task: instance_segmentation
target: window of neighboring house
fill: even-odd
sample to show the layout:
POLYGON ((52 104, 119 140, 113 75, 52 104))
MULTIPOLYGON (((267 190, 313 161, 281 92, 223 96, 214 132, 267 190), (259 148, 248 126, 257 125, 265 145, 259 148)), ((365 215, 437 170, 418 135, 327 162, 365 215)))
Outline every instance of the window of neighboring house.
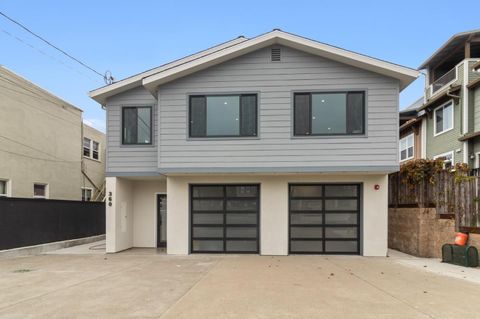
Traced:
POLYGON ((92 141, 92 158, 96 160, 99 160, 99 143, 95 141, 92 141))
POLYGON ((34 186, 34 198, 47 198, 48 196, 48 185, 46 184, 35 183, 34 186))
POLYGON ((348 135, 363 135, 365 132, 365 92, 325 92, 321 93, 294 93, 294 136, 303 136, 348 135))
POLYGON ((91 147, 91 140, 87 138, 84 137, 83 140, 83 155, 86 157, 90 157, 91 147))
POLYGON ((129 145, 147 145, 152 144, 152 107, 123 107, 122 112, 122 144, 129 145))
POLYGON ((454 121, 453 102, 451 101, 435 109, 434 114, 434 136, 438 135, 453 129, 454 121))
POLYGON ((97 160, 99 160, 99 150, 100 148, 99 143, 88 138, 84 138, 83 141, 83 153, 84 157, 91 158, 97 160))
POLYGON ((92 195, 92 189, 90 188, 82 188, 82 201, 91 201, 92 195))
POLYGON ((8 196, 8 188, 7 190, 8 185, 8 181, 6 180, 0 180, 0 197, 4 197, 8 196))
POLYGON ((409 135, 400 139, 399 147, 400 157, 400 161, 403 161, 411 159, 414 157, 414 135, 413 133, 409 135))
POLYGON ((189 137, 253 137, 257 136, 257 94, 242 94, 240 95, 232 95, 190 96, 189 109, 189 137))
POLYGON ((453 151, 452 151, 440 154, 434 156, 434 159, 443 159, 444 161, 444 168, 449 168, 453 166, 453 163, 454 155, 453 151))

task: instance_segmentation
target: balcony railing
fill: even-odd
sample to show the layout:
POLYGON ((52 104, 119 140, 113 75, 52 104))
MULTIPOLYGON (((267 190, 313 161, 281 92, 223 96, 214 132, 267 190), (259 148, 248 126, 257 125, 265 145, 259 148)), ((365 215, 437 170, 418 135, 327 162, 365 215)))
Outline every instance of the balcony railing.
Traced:
POLYGON ((455 80, 456 80, 457 76, 457 72, 456 71, 457 67, 455 67, 449 71, 431 84, 431 93, 432 95, 439 91, 441 89, 446 85, 450 83, 455 80))

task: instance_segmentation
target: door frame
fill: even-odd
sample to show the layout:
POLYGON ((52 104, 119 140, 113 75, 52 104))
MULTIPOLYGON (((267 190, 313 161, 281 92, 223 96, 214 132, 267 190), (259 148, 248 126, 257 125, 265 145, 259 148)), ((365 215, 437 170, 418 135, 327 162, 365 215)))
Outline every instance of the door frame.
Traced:
MULTIPOLYGON (((299 255, 303 254, 318 255, 362 255, 363 243, 363 227, 364 223, 363 218, 363 182, 355 182, 344 181, 340 182, 296 182, 288 183, 288 193, 287 197, 288 203, 288 228, 287 232, 288 248, 288 255, 299 255), (322 187, 326 185, 358 185, 357 222, 357 251, 353 252, 325 252, 324 250, 321 252, 291 252, 291 239, 290 235, 291 229, 291 209, 290 205, 291 201, 290 194, 290 190, 291 186, 304 186, 313 185, 322 185, 322 187)), ((322 206, 322 227, 323 247, 325 247, 325 212, 324 201, 326 197, 322 196, 323 203, 322 206)), ((322 193, 326 192, 323 187, 322 193)))
MULTIPOLYGON (((156 192, 155 191, 153 201, 154 199, 154 226, 154 246, 155 248, 159 248, 158 243, 158 203, 157 199, 158 195, 164 195, 168 198, 167 192, 156 192)), ((166 249, 167 242, 166 240, 165 243, 165 247, 166 249)))

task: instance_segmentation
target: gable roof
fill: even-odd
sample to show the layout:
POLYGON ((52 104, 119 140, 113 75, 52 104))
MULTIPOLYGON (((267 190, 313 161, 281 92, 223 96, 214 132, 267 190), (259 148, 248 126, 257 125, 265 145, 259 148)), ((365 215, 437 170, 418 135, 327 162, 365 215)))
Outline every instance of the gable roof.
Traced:
POLYGON ((426 60, 418 67, 419 70, 426 69, 430 64, 434 64, 438 61, 440 61, 449 56, 459 45, 467 40, 472 37, 480 36, 480 29, 476 29, 474 30, 462 32, 455 34, 451 37, 426 60))
POLYGON ((103 105, 108 97, 130 89, 136 86, 142 85, 155 95, 156 88, 160 85, 199 71, 262 48, 277 44, 291 47, 315 55, 397 79, 400 81, 400 91, 407 86, 418 77, 419 72, 413 69, 340 48, 275 29, 274 30, 251 39, 239 38, 179 60, 173 62, 104 87, 91 91, 89 96, 103 105))

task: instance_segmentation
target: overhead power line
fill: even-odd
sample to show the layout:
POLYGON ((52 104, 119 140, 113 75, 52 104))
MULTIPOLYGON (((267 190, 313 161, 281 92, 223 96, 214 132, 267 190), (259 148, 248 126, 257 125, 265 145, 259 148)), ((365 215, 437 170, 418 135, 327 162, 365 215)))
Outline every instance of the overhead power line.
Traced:
POLYGON ((99 72, 85 63, 78 59, 52 43, 30 29, 21 23, 8 16, 4 13, 0 11, 0 15, 17 25, 26 31, 42 41, 51 47, 55 49, 76 62, 98 75, 102 77, 107 83, 107 81, 111 81, 114 79, 110 79, 111 75, 107 77, 107 74, 103 74, 99 72))

